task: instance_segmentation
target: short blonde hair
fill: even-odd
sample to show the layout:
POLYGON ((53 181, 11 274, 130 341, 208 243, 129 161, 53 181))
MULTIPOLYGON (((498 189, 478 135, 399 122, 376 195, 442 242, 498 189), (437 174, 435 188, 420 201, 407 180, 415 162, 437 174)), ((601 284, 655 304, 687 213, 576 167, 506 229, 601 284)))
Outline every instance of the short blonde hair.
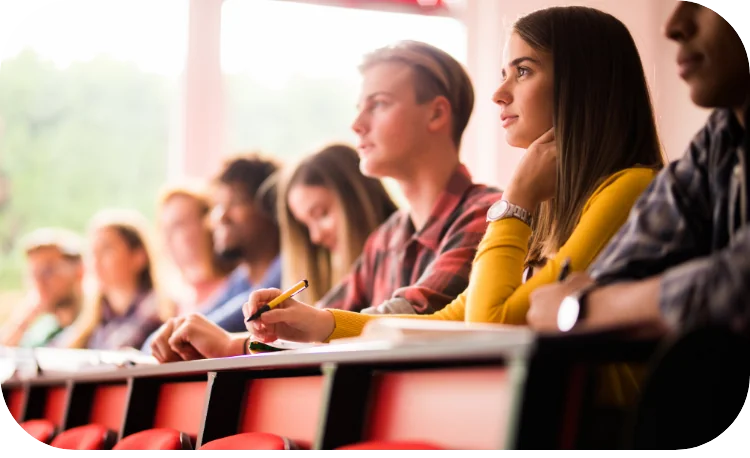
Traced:
POLYGON ((362 73, 377 64, 391 62, 398 62, 409 66, 412 70, 414 77, 414 86, 417 103, 424 103, 432 100, 438 96, 443 96, 450 102, 452 117, 452 138, 456 147, 460 146, 461 138, 470 118, 474 103, 474 91, 472 82, 462 65, 446 52, 426 43, 415 41, 405 40, 376 50, 366 55, 359 69, 362 73))

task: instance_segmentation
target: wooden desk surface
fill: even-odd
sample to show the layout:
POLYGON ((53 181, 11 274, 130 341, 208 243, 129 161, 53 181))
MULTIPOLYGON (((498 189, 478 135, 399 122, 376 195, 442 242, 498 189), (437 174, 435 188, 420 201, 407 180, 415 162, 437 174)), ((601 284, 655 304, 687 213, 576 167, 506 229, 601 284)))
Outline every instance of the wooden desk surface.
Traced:
POLYGON ((145 365, 117 368, 108 367, 95 368, 74 372, 43 371, 40 375, 27 378, 15 377, 2 384, 4 388, 11 388, 26 382, 32 385, 51 385, 73 380, 77 382, 93 382, 122 380, 130 378, 152 378, 182 376, 221 371, 286 369, 319 367, 326 364, 347 365, 365 364, 369 365, 415 363, 455 363, 486 360, 511 362, 525 359, 534 345, 534 336, 527 332, 511 333, 498 338, 478 337, 434 340, 400 345, 381 341, 330 345, 300 350, 290 350, 280 352, 156 365, 145 365))

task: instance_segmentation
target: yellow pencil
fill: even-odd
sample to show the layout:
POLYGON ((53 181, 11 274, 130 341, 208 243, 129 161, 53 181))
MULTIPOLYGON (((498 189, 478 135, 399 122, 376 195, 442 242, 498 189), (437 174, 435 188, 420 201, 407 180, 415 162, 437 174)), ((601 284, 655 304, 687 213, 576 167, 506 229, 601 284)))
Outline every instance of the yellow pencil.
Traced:
POLYGON ((265 305, 261 307, 245 321, 250 322, 260 317, 264 313, 274 308, 286 300, 294 296, 308 287, 308 280, 303 280, 298 283, 265 305))

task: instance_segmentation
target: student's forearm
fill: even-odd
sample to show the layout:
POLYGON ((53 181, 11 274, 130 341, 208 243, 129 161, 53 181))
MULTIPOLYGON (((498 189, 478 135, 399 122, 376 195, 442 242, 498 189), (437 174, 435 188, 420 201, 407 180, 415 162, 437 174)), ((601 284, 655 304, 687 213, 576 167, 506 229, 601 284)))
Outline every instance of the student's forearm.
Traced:
POLYGON ((588 316, 585 320, 586 326, 598 328, 606 328, 624 326, 646 325, 661 328, 665 327, 659 306, 661 276, 656 276, 645 280, 614 284, 598 288, 592 291, 587 298, 588 306, 588 316))
POLYGON ((659 294, 661 283, 661 276, 655 276, 645 280, 615 284, 598 288, 592 291, 587 298, 588 306, 588 316, 585 320, 585 326, 595 328, 606 328, 624 326, 647 326, 665 330, 666 326, 659 308, 659 294))
POLYGON ((242 355, 246 353, 245 344, 246 340, 252 335, 248 332, 237 332, 235 333, 230 333, 230 339, 225 356, 235 356, 242 355))

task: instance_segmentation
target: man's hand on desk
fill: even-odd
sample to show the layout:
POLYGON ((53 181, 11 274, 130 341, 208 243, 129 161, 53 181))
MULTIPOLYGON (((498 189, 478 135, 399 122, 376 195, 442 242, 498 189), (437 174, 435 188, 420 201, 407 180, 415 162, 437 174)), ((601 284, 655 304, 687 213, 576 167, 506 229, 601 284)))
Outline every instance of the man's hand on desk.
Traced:
POLYGON ((232 335, 207 319, 202 315, 194 313, 185 316, 171 319, 161 327, 151 345, 153 355, 160 363, 208 358, 216 358, 239 355, 243 354, 243 348, 244 337, 232 335))

